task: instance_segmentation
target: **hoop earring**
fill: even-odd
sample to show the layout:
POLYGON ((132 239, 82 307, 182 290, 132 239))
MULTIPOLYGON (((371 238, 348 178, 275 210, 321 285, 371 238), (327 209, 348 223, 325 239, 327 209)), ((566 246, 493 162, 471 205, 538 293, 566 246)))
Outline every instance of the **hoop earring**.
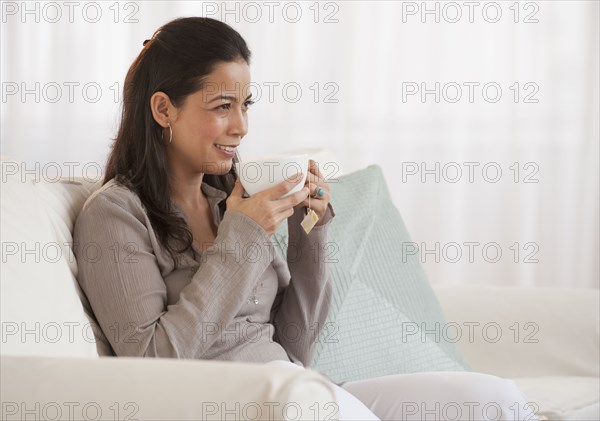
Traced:
MULTIPOLYGON (((172 142, 172 138, 173 134, 172 133, 172 129, 170 123, 168 123, 169 131, 170 131, 169 144, 173 143, 172 142)), ((164 143, 164 133, 162 133, 162 138, 164 143)))

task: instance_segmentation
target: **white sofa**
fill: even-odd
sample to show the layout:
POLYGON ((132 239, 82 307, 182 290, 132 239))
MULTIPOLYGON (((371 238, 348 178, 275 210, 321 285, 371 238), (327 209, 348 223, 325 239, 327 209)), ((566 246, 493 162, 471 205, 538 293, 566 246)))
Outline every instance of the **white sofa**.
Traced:
POLYGON ((529 401, 533 402, 541 419, 558 420, 600 420, 600 382, 599 319, 600 315, 598 290, 559 288, 534 288, 432 285, 450 325, 454 323, 458 326, 454 331, 449 327, 447 337, 456 338, 455 331, 462 334, 457 343, 459 349, 470 364, 473 371, 488 373, 514 380, 529 401))
MULTIPOLYGON (((1 217, 2 255, 1 280, 1 399, 3 420, 39 419, 132 419, 148 420, 243 419, 293 419, 302 414, 301 419, 323 419, 330 413, 328 403, 335 402, 334 392, 324 376, 315 371, 235 362, 192 360, 115 358, 98 358, 92 328, 80 302, 85 299, 76 282, 77 266, 71 250, 73 225, 78 211, 89 194, 100 185, 100 181, 66 177, 51 181, 43 171, 28 172, 24 163, 3 157, 1 217)), ((513 379, 537 409, 538 414, 551 420, 599 420, 599 303, 597 290, 505 288, 433 285, 448 320, 449 334, 462 333, 457 344, 474 370, 513 379)))

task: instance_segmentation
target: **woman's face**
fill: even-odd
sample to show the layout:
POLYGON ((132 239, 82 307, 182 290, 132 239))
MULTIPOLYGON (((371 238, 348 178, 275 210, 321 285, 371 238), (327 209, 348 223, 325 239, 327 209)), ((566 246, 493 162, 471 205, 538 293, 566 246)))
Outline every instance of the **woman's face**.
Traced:
MULTIPOLYGON (((223 62, 216 66, 213 72, 208 75, 203 89, 188 96, 182 106, 176 109, 170 121, 173 132, 172 142, 166 146, 170 164, 185 172, 193 173, 224 174, 230 171, 235 150, 228 152, 219 149, 216 145, 225 145, 238 146, 248 130, 248 107, 252 104, 249 93, 250 75, 249 67, 244 60, 233 62, 223 62)), ((169 132, 168 127, 164 132, 164 139, 168 142, 169 132)))

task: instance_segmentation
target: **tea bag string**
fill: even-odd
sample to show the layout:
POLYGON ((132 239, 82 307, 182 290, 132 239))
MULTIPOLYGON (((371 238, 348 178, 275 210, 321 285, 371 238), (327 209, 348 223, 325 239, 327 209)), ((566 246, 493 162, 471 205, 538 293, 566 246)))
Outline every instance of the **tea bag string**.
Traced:
MULTIPOLYGON (((311 209, 310 202, 311 198, 310 187, 310 180, 309 182, 309 186, 308 203, 308 209, 306 210, 307 214, 309 212, 307 211, 311 209)), ((308 175, 307 176, 308 178, 308 175)))

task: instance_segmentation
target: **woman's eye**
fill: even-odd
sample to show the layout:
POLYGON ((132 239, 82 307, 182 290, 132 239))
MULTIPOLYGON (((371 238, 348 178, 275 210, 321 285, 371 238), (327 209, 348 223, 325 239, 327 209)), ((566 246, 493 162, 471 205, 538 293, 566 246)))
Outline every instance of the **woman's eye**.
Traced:
MULTIPOLYGON (((227 104, 223 104, 215 108, 215 110, 220 111, 229 111, 231 107, 231 103, 225 103, 227 104)), ((256 102, 251 100, 250 100, 243 102, 243 109, 246 110, 253 104, 256 102)))

